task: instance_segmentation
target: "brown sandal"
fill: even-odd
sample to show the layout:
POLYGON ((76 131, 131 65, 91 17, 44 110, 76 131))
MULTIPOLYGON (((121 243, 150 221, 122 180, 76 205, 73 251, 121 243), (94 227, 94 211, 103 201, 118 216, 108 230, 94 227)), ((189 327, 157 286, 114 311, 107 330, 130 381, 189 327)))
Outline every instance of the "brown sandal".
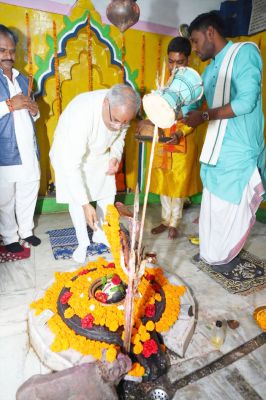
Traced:
POLYGON ((151 233, 155 235, 158 234, 160 234, 164 232, 168 229, 168 226, 164 225, 165 224, 160 224, 160 225, 156 227, 151 230, 151 233))

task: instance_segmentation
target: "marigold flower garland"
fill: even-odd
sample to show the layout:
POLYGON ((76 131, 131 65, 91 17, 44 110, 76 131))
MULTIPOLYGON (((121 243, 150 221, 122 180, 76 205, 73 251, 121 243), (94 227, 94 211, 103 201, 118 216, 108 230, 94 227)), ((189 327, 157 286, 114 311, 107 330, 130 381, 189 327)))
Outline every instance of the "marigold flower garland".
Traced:
POLYGON ((27 38, 27 57, 29 72, 29 78, 28 89, 27 93, 29 97, 30 96, 32 91, 33 85, 33 64, 32 53, 31 44, 30 25, 29 15, 30 14, 26 13, 25 18, 26 22, 27 38))
POLYGON ((145 58, 146 48, 145 35, 142 35, 141 50, 141 63, 140 86, 140 90, 141 96, 143 96, 145 92, 145 82, 144 84, 145 78, 145 58))
POLYGON ((62 110, 62 103, 61 94, 60 83, 59 64, 58 54, 57 41, 57 29, 55 21, 53 21, 53 33, 54 53, 54 67, 55 81, 56 99, 57 115, 58 119, 61 114, 62 110))
POLYGON ((88 48, 87 51, 88 69, 88 91, 92 91, 93 89, 93 84, 92 65, 92 44, 91 29, 90 14, 88 14, 86 29, 87 31, 87 44, 88 48))

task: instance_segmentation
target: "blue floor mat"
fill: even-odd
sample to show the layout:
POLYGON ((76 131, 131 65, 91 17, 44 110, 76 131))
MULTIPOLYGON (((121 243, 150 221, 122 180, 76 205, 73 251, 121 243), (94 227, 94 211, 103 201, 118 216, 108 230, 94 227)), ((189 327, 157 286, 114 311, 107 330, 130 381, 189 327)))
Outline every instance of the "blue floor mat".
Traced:
MULTIPOLYGON (((59 229, 46 232, 49 236, 50 242, 52 248, 53 254, 55 259, 67 259, 71 258, 74 251, 77 248, 78 244, 74 227, 71 228, 59 229)), ((105 245, 101 243, 93 243, 93 241, 87 249, 87 256, 98 255, 105 253, 110 253, 109 248, 105 245)), ((88 227, 88 232, 90 240, 92 241, 92 230, 88 227)))

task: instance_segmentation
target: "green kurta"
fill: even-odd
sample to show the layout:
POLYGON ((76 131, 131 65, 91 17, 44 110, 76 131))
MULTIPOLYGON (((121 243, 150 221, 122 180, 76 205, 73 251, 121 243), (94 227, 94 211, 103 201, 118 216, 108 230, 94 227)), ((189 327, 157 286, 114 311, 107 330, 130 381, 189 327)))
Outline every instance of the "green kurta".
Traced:
MULTIPOLYGON (((212 193, 222 199, 235 204, 239 204, 244 189, 251 177, 256 167, 258 167, 262 177, 266 178, 265 163, 264 120, 262 109, 261 84, 262 66, 262 61, 259 52, 255 46, 251 44, 245 44, 239 51, 234 61, 231 83, 230 96, 230 103, 236 117, 228 119, 227 126, 218 161, 215 167, 201 163, 201 178, 204 186, 212 193)), ((216 56, 211 62, 205 70, 202 77, 204 82, 204 92, 209 108, 212 108, 214 92, 219 71, 221 64, 226 53, 232 44, 231 40, 216 56)))

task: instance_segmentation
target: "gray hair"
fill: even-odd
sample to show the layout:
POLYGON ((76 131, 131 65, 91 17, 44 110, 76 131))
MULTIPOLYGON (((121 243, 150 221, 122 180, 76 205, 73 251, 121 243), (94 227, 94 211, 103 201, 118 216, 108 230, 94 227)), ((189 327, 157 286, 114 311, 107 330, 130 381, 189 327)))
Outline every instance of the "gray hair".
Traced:
POLYGON ((16 47, 18 40, 18 39, 14 32, 8 28, 4 25, 0 24, 0 35, 3 35, 9 37, 14 43, 16 47))
POLYGON ((107 97, 111 106, 121 106, 126 104, 127 105, 137 114, 140 108, 141 102, 141 100, 140 96, 137 91, 130 86, 125 84, 117 84, 112 87, 111 87, 107 93, 107 97))

